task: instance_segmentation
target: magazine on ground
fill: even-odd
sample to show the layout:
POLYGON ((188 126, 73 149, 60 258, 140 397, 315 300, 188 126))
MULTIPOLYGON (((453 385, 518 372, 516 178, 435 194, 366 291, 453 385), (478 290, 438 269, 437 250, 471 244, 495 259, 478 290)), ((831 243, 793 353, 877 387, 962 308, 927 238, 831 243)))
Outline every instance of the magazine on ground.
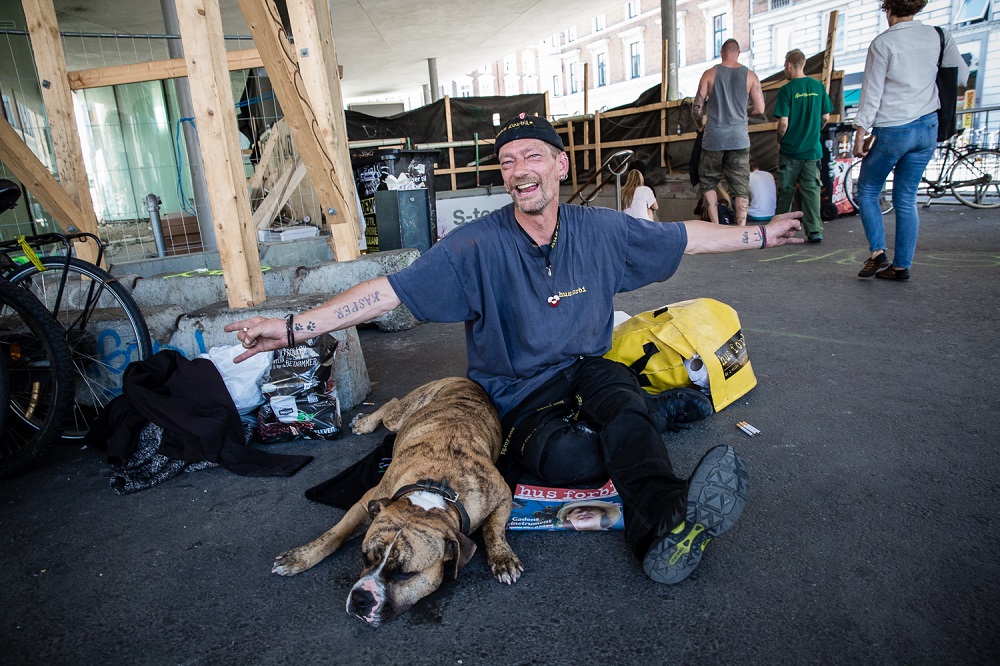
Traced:
POLYGON ((507 530, 564 530, 587 531, 622 530, 624 526, 623 509, 620 498, 611 480, 599 488, 585 489, 555 488, 517 484, 513 499, 513 508, 507 526, 507 530))

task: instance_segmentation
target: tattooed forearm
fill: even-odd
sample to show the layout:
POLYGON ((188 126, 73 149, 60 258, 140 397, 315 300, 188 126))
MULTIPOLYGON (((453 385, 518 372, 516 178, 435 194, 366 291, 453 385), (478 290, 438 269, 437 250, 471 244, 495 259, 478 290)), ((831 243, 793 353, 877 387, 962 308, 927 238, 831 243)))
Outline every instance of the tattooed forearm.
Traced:
POLYGON ((705 99, 700 93, 694 98, 692 105, 692 114, 696 124, 700 127, 702 123, 702 118, 705 99))
POLYGON ((749 232, 745 230, 742 234, 742 244, 746 246, 747 245, 749 245, 749 232))
POLYGON ((300 322, 294 322, 294 329, 296 332, 307 331, 311 332, 316 329, 316 325, 314 321, 310 320, 304 324, 300 322))
POLYGON ((335 309, 336 319, 343 319, 366 309, 372 307, 381 302, 381 293, 376 290, 357 299, 345 305, 335 309))

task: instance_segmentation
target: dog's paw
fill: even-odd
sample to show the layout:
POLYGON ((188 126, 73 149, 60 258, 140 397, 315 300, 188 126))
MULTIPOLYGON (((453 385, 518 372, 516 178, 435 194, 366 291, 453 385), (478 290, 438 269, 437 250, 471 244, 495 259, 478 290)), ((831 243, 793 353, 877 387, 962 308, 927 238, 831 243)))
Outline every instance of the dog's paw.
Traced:
POLYGON ((508 550, 508 552, 501 555, 489 557, 489 565, 493 575, 498 581, 509 585, 517 581, 524 569, 519 559, 512 550, 508 550))
POLYGON ((272 569, 272 573, 284 576, 290 576, 298 574, 312 567, 314 564, 308 556, 304 547, 299 547, 284 552, 277 556, 272 569))
POLYGON ((369 434, 377 429, 380 423, 380 418, 373 418, 374 414, 359 414, 351 421, 351 428, 353 433, 357 435, 369 434))

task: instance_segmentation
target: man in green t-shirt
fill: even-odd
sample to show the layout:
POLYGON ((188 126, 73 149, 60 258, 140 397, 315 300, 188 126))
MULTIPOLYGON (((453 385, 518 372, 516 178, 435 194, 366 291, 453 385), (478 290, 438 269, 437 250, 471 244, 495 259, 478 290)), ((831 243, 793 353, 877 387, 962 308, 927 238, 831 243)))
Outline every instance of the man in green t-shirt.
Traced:
POLYGON ((804 74, 805 56, 799 49, 787 52, 784 67, 785 76, 788 81, 778 92, 774 113, 778 121, 777 133, 779 144, 779 177, 777 214, 790 211, 797 184, 799 186, 803 228, 809 242, 817 243, 822 241, 822 221, 820 215, 820 198, 821 194, 820 163, 822 156, 820 132, 833 110, 833 105, 822 83, 804 74))

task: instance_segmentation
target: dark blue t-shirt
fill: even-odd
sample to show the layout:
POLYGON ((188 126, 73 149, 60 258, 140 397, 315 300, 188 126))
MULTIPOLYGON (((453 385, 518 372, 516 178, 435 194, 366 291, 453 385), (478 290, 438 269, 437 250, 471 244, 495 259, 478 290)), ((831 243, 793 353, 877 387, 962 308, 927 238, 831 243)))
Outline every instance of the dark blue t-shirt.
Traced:
POLYGON ((420 322, 465 322, 469 377, 485 388, 502 416, 550 378, 582 356, 601 356, 610 349, 613 324, 613 295, 668 278, 676 271, 688 241, 684 224, 642 221, 610 209, 560 204, 558 240, 548 256, 553 275, 549 277, 542 252, 517 225, 512 204, 454 230, 411 265, 388 278, 394 291, 420 322), (547 301, 554 292, 561 298, 554 308, 547 301))

